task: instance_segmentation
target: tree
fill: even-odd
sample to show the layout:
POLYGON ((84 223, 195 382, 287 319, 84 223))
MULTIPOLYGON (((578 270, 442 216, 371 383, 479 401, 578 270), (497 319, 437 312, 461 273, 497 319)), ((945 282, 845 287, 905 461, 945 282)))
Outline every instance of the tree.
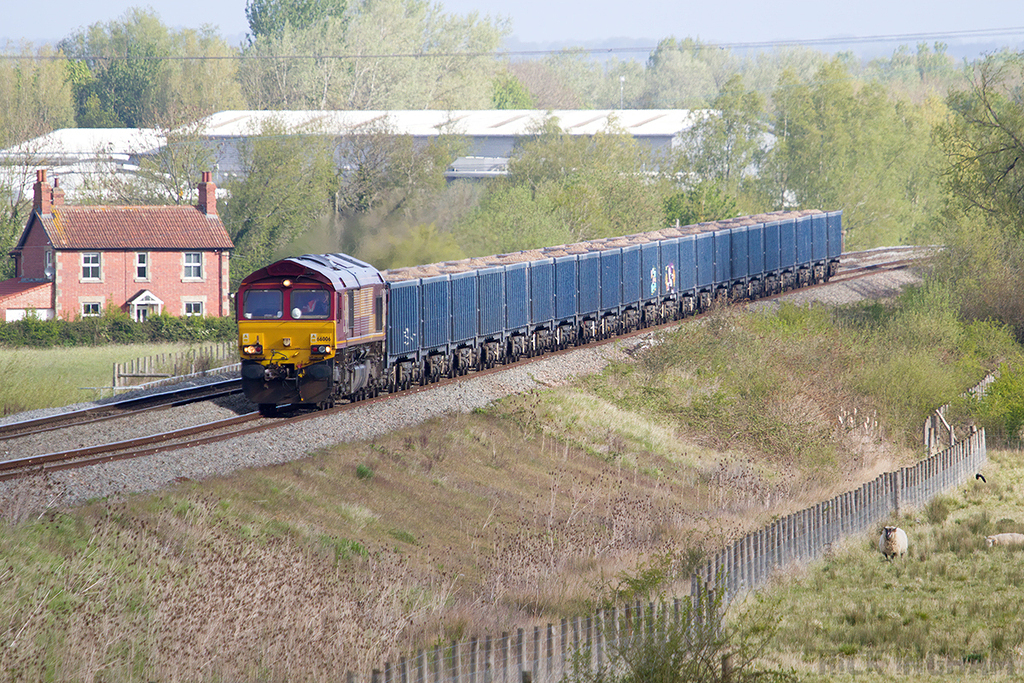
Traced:
POLYGON ((682 226, 730 218, 737 215, 737 208, 735 200, 724 193, 716 182, 704 180, 700 181, 690 188, 667 197, 664 202, 666 224, 674 224, 682 226))
POLYGON ((848 63, 840 56, 823 66, 810 83, 800 83, 790 74, 783 75, 774 97, 776 112, 773 128, 775 143, 764 177, 763 194, 771 199, 772 209, 794 204, 805 208, 843 209, 847 248, 858 248, 901 243, 926 223, 938 208, 939 189, 928 170, 938 159, 931 143, 931 122, 925 113, 889 96, 881 85, 859 83, 850 76, 848 63))
POLYGON ((757 92, 744 90, 741 76, 735 75, 727 81, 707 112, 698 117, 694 125, 680 135, 682 163, 682 170, 692 173, 702 180, 721 183, 727 191, 736 194, 744 178, 754 176, 759 172, 769 149, 767 117, 764 107, 764 98, 757 92))
POLYGON ((348 12, 344 19, 328 15, 302 27, 286 22, 280 32, 260 35, 246 48, 241 73, 242 86, 251 107, 264 108, 368 109, 439 109, 482 108, 489 105, 496 62, 489 54, 498 47, 508 28, 473 14, 462 16, 444 14, 440 6, 421 0, 365 0, 348 12))
POLYGON ((168 36, 168 54, 175 59, 166 59, 156 81, 155 98, 155 114, 152 120, 155 127, 168 129, 191 125, 194 121, 219 111, 245 108, 245 104, 238 78, 238 49, 230 46, 208 25, 197 30, 185 29, 170 32, 168 36))
POLYGON ((226 227, 236 246, 233 258, 233 277, 241 278, 246 274, 273 261, 279 249, 308 229, 329 210, 329 201, 334 178, 331 140, 315 131, 286 131, 279 121, 269 120, 245 142, 241 150, 243 170, 238 180, 226 183, 230 196, 221 212, 226 227))
POLYGON ((500 110, 532 109, 534 105, 532 96, 521 81, 511 71, 506 71, 495 76, 493 80, 492 108, 500 110))
POLYGON ((514 75, 529 93, 535 107, 548 110, 559 109, 580 109, 580 97, 554 68, 544 61, 529 60, 509 64, 508 68, 510 73, 514 75))
POLYGON ((458 242, 467 256, 484 256, 497 253, 505 253, 574 241, 572 236, 559 221, 554 206, 544 197, 535 197, 526 186, 497 180, 488 189, 475 212, 457 226, 455 232, 458 242))
POLYGON ((245 12, 250 29, 249 44, 262 37, 281 37, 286 25, 296 29, 306 29, 328 18, 344 20, 347 6, 347 0, 247 0, 245 12))
POLYGON ((509 182, 527 191, 532 201, 544 210, 552 212, 573 241, 652 230, 662 227, 662 217, 660 189, 652 179, 655 163, 649 150, 612 122, 608 129, 593 136, 568 135, 561 130, 555 118, 549 117, 538 122, 533 135, 519 142, 509 164, 509 182))
MULTIPOLYGON (((5 47, 5 59, 0 60, 0 122, 0 149, 9 150, 0 175, 0 194, 4 198, 0 213, 0 249, 5 253, 13 247, 25 226, 32 204, 31 190, 37 168, 48 166, 48 161, 42 154, 35 139, 56 129, 72 126, 74 121, 71 88, 66 79, 64 63, 52 48, 45 46, 37 48, 24 44, 16 47, 9 45, 5 47)), ((13 262, 8 259, 0 268, 0 278, 13 276, 13 262)))
POLYGON ((943 177, 947 193, 942 219, 946 248, 941 263, 940 276, 957 287, 961 315, 968 319, 997 320, 1011 327, 1018 340, 1024 340, 1024 302, 1019 294, 1024 285, 1024 173, 1020 165, 1024 154, 1024 110, 1020 85, 1024 76, 1024 53, 1004 53, 990 56, 974 66, 969 88, 949 94, 950 117, 937 130, 947 164, 943 177))
POLYGON ((952 118, 939 132, 948 164, 944 180, 960 211, 967 213, 976 211, 998 223, 1002 228, 1018 237, 1024 235, 1024 116, 1024 96, 1020 87, 1024 76, 1024 53, 991 55, 975 67, 970 88, 950 94, 949 101, 952 118))
POLYGON ((119 127, 147 127, 155 117, 156 78, 163 58, 167 56, 167 28, 161 24, 155 13, 132 7, 125 14, 123 20, 106 24, 97 23, 61 41, 60 46, 69 58, 80 60, 87 70, 76 82, 79 126, 90 127, 113 124, 119 127))
MULTIPOLYGON (((83 180, 79 188, 81 203, 96 203, 168 205, 195 204, 198 197, 197 184, 203 172, 212 170, 215 160, 212 148, 204 136, 201 123, 193 123, 176 129, 159 128, 163 143, 154 155, 141 156, 137 171, 130 175, 118 170, 116 159, 107 159, 107 168, 83 180)), ((103 158, 102 152, 98 152, 96 157, 103 158)))
POLYGON ((220 109, 236 107, 241 104, 240 93, 235 82, 235 61, 231 59, 195 59, 199 57, 231 57, 234 53, 211 29, 170 31, 152 10, 128 9, 121 21, 95 24, 64 39, 59 46, 73 63, 69 73, 75 94, 77 123, 81 127, 151 127, 163 122, 181 123, 220 109))
POLYGON ((647 67, 647 87, 643 99, 643 106, 647 108, 702 108, 715 96, 717 89, 713 70, 698 57, 698 51, 702 49, 700 43, 691 39, 685 39, 677 42, 674 38, 666 38, 661 41, 649 57, 647 67))
POLYGON ((411 135, 399 135, 387 119, 374 121, 360 129, 342 137, 338 143, 338 157, 342 159, 343 167, 339 174, 335 208, 338 212, 364 213, 385 205, 394 210, 405 205, 415 205, 418 199, 429 192, 440 190, 445 182, 443 173, 449 163, 464 147, 464 141, 457 136, 441 136, 425 144, 416 145, 411 135))

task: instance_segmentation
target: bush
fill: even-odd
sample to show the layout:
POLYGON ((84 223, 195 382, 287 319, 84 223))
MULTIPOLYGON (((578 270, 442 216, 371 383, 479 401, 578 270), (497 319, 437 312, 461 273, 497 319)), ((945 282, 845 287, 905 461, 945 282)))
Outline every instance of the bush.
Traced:
POLYGON ((233 341, 237 336, 237 323, 232 317, 178 317, 165 314, 152 316, 144 322, 134 322, 128 315, 116 308, 109 307, 102 316, 81 318, 70 321, 62 319, 43 320, 31 315, 19 321, 0 323, 0 344, 11 347, 33 347, 38 348, 88 346, 107 344, 132 344, 170 342, 202 342, 233 341))
POLYGON ((751 605, 727 621, 724 617, 727 611, 720 594, 702 591, 696 600, 685 599, 673 604, 664 598, 653 604, 643 616, 643 628, 638 628, 626 621, 620 622, 619 631, 614 632, 610 623, 606 635, 608 663, 593 672, 587 664, 591 659, 585 651, 573 664, 573 670, 563 679, 571 683, 717 683, 721 681, 797 681, 795 674, 771 665, 766 659, 778 622, 772 606, 754 597, 751 605))
POLYGON ((1001 437, 1006 442, 1020 441, 1024 427, 1024 370, 1010 368, 1003 366, 1000 370, 998 377, 991 383, 978 403, 976 417, 987 432, 997 439, 1001 437))

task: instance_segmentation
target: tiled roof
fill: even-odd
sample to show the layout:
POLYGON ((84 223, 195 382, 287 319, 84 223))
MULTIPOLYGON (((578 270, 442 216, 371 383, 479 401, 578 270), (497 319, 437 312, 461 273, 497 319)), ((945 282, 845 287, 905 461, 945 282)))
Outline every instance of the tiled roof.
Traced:
POLYGON ((20 278, 13 278, 8 280, 0 281, 0 301, 16 295, 24 293, 36 288, 51 288, 53 284, 49 282, 31 281, 24 281, 20 278))
POLYGON ((38 214, 54 248, 75 250, 90 249, 118 250, 167 249, 179 250, 186 249, 233 249, 233 244, 217 215, 208 215, 194 206, 59 206, 52 209, 52 214, 38 214))

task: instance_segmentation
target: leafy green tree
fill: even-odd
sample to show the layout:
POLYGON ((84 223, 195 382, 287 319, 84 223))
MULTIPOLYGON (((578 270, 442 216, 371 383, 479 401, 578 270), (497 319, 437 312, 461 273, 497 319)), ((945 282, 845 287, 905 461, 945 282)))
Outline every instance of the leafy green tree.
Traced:
POLYGON ((703 113, 692 126, 680 135, 681 170, 695 174, 700 180, 720 183, 726 191, 736 195, 743 181, 756 175, 760 170, 769 150, 767 114, 763 97, 757 92, 745 90, 740 75, 735 75, 726 82, 708 111, 703 113))
POLYGON ((961 83, 963 79, 962 69, 958 68, 954 59, 946 53, 948 46, 944 43, 936 42, 931 46, 921 41, 913 54, 908 46, 902 45, 894 50, 891 57, 872 60, 865 69, 865 77, 872 80, 877 79, 902 96, 920 103, 927 97, 944 97, 950 88, 961 83))
MULTIPOLYGON (((0 195, 3 199, 0 209, 0 249, 5 253, 13 247, 25 227, 32 204, 31 188, 37 169, 49 165, 36 139, 55 129, 74 125, 71 86, 66 81, 64 64, 56 51, 46 46, 37 48, 24 44, 19 46, 5 46, 4 59, 0 59, 0 137, 0 149, 7 150, 6 160, 0 175, 0 195)), ((13 262, 7 258, 0 266, 0 280, 13 275, 13 262)))
POLYGON ((716 182, 704 180, 697 183, 689 189, 668 196, 664 201, 665 218, 667 224, 688 225, 734 217, 738 212, 735 200, 724 193, 716 182))
POLYGON ((661 41, 649 57, 647 65, 647 86, 641 105, 646 108, 702 108, 715 97, 717 90, 714 73, 710 66, 697 55, 703 49, 699 42, 688 38, 678 41, 673 38, 666 38, 661 41))
POLYGON ((5 104, 0 109, 0 147, 5 149, 56 129, 73 125, 73 110, 70 86, 67 82, 65 68, 59 52, 48 46, 34 47, 28 44, 18 46, 6 45, 2 52, 4 59, 0 60, 0 100, 5 104))
POLYGON ((478 210, 460 228, 468 253, 478 255, 486 251, 485 244, 500 251, 530 248, 656 229, 663 226, 660 188, 648 171, 654 167, 651 153, 632 137, 614 125, 594 136, 571 136, 561 130, 555 117, 548 117, 537 122, 534 133, 519 142, 509 164, 509 175, 506 182, 489 185, 478 210))
POLYGON ((161 67, 162 60, 168 56, 166 41, 168 30, 160 22, 155 13, 132 7, 125 14, 123 20, 106 24, 97 23, 61 41, 60 46, 69 58, 81 60, 88 69, 89 77, 78 80, 76 86, 79 125, 88 126, 113 123, 121 127, 147 127, 153 122, 156 112, 156 79, 161 67))
POLYGON ((476 210, 456 227, 455 234, 458 242, 467 256, 484 256, 492 254, 513 252, 526 249, 572 242, 574 238, 559 220, 553 203, 544 196, 535 197, 526 185, 497 181, 488 189, 476 210))
POLYGON ((298 29, 308 28, 327 18, 344 19, 348 0, 247 0, 245 12, 250 29, 249 43, 263 37, 280 37, 283 33, 286 25, 298 29))
POLYGON ((497 63, 491 55, 507 32, 507 26, 472 14, 464 16, 445 14, 440 7, 423 0, 365 0, 342 17, 326 16, 301 27, 286 22, 279 33, 258 35, 246 49, 240 77, 250 108, 364 109, 440 109, 483 108, 489 106, 492 92, 491 81, 497 63))
POLYGON ((164 61, 156 82, 154 127, 175 129, 181 126, 189 127, 195 121, 218 111, 240 109, 246 107, 238 79, 239 49, 228 45, 209 25, 198 30, 186 29, 168 32, 168 54, 176 58, 164 61))
POLYGON ((774 148, 763 177, 763 192, 774 209, 794 203, 807 208, 843 209, 847 248, 859 248, 904 242, 930 219, 938 208, 939 188, 929 170, 939 160, 931 141, 932 123, 924 113, 905 102, 891 98, 881 85, 855 82, 845 58, 838 57, 822 67, 810 83, 799 83, 790 74, 784 75, 775 94, 774 148))
POLYGON ((532 109, 534 105, 532 96, 523 84, 513 73, 507 71, 496 75, 493 81, 492 108, 501 110, 532 109))
POLYGON ((465 141, 458 136, 441 136, 423 145, 417 145, 410 135, 398 134, 386 120, 371 122, 365 129, 342 137, 338 145, 338 155, 343 161, 344 167, 339 174, 336 208, 339 212, 364 212, 386 205, 393 209, 402 206, 415 207, 423 196, 440 190, 445 184, 444 172, 449 162, 465 148, 465 141))
POLYGON ((969 89, 952 93, 948 100, 953 117, 939 132, 948 163, 945 179, 950 192, 963 212, 976 211, 993 219, 1017 237, 1024 235, 1024 103, 1020 84, 1024 78, 1024 53, 992 55, 976 66, 969 89))
POLYGON ((246 274, 273 261, 279 249, 314 225, 316 221, 329 211, 329 202, 334 180, 334 167, 331 144, 328 138, 311 131, 304 135, 289 134, 278 121, 269 120, 241 147, 242 171, 237 180, 226 184, 230 194, 221 212, 226 227, 236 246, 233 256, 232 276, 240 279, 246 274))
POLYGON ((234 52, 208 27, 198 31, 191 30, 173 31, 161 23, 153 10, 130 8, 120 21, 94 24, 64 39, 59 46, 73 63, 68 73, 75 92, 77 124, 82 127, 152 127, 162 122, 181 123, 220 109, 236 107, 241 104, 240 92, 235 81, 235 59, 210 59, 210 57, 234 57, 234 52))
POLYGON ((942 254, 938 276, 956 285, 961 315, 973 320, 997 320, 1013 329, 1017 340, 1024 340, 1024 302, 1019 294, 1024 285, 1024 227, 1024 173, 1020 168, 1024 145, 1024 116, 1020 84, 1024 71, 1024 53, 1004 53, 990 56, 975 65, 969 87, 949 95, 950 116, 938 128, 938 138, 947 163, 943 178, 947 194, 946 205, 942 214, 943 242, 948 248, 942 254))

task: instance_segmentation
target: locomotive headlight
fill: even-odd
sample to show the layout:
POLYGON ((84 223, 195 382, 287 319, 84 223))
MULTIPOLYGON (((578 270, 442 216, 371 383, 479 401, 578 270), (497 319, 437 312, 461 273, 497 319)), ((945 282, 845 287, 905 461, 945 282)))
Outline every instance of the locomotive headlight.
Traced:
POLYGON ((251 355, 261 355, 263 352, 263 348, 261 344, 254 344, 250 345, 244 346, 242 350, 244 354, 251 355))
POLYGON ((291 345, 291 338, 283 338, 282 343, 284 347, 290 347, 291 345))
POLYGON ((313 345, 311 348, 311 353, 315 355, 327 355, 330 351, 330 345, 313 345))

